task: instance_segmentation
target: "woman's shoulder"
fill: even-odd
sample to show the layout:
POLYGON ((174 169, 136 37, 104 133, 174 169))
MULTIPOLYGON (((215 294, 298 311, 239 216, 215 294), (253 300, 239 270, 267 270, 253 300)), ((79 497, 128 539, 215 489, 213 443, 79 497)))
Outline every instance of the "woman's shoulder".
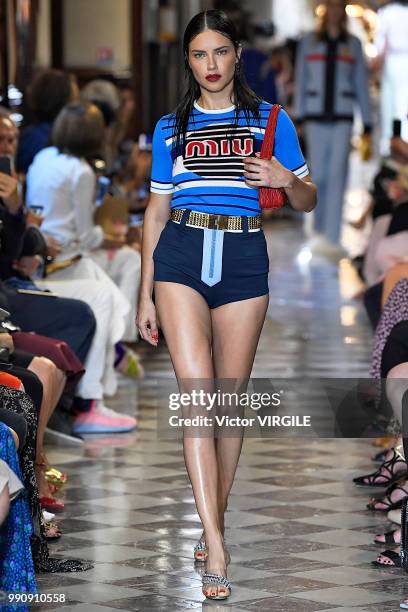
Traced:
POLYGON ((173 112, 174 113, 169 113, 160 117, 156 124, 156 127, 158 127, 162 129, 165 129, 171 126, 173 126, 176 118, 176 114, 173 112))
MULTIPOLYGON (((266 118, 267 119, 272 109, 275 104, 269 102, 262 99, 259 105, 259 111, 262 119, 266 118)), ((288 113, 282 105, 279 105, 278 121, 291 121, 290 117, 288 113)))
POLYGON ((46 166, 48 167, 58 155, 58 151, 56 147, 52 146, 49 146, 42 149, 36 153, 30 166, 28 171, 34 167, 38 168, 39 167, 46 166))

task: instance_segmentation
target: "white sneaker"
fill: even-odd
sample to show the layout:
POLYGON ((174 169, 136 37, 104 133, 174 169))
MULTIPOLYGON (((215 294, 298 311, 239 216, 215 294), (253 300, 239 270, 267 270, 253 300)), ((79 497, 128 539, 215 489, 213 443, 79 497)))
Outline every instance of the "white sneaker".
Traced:
POLYGON ((137 420, 133 417, 121 414, 113 410, 106 407, 101 400, 93 400, 89 411, 78 414, 75 418, 72 429, 74 434, 107 433, 119 433, 131 431, 137 427, 137 420))

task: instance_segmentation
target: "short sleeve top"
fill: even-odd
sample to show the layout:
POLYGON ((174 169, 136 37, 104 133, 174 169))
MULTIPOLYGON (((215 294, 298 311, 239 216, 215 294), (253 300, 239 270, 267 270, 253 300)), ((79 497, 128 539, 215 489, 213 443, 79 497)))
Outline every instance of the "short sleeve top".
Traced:
MULTIPOLYGON (((260 152, 271 107, 266 101, 259 105, 260 122, 251 113, 248 120, 242 110, 235 125, 235 106, 218 110, 209 110, 201 108, 195 101, 188 125, 184 153, 181 145, 177 150, 174 132, 175 114, 164 115, 156 125, 153 138, 153 154, 151 184, 151 192, 159 194, 172 194, 171 207, 218 214, 250 216, 259 214, 260 210, 258 190, 245 184, 243 157, 254 156, 256 152, 260 152)), ((295 127, 287 113, 283 109, 279 112, 276 130, 274 154, 280 163, 300 178, 307 176, 309 171, 300 147, 295 127)))

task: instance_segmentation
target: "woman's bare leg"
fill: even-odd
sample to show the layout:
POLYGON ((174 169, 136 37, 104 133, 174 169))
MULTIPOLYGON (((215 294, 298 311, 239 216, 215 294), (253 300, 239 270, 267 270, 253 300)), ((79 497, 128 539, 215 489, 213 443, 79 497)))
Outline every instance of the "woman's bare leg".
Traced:
MULTIPOLYGON (((51 360, 41 357, 35 357, 30 364, 28 369, 37 375, 43 386, 43 398, 39 413, 37 439, 36 454, 36 461, 40 464, 42 461, 41 457, 45 458, 43 447, 45 431, 48 422, 63 392, 66 382, 65 374, 57 368, 51 360)), ((51 492, 40 465, 36 465, 36 474, 40 496, 50 496, 51 492)))
POLYGON ((394 414, 400 423, 402 424, 402 398, 405 392, 408 388, 408 363, 401 363, 390 370, 387 376, 386 385, 386 390, 387 396, 392 406, 394 414))
POLYGON ((6 484, 3 489, 0 493, 0 526, 4 523, 8 515, 10 507, 10 497, 8 484, 6 484))
MULTIPOLYGON (((181 392, 196 379, 233 378, 246 379, 250 374, 268 303, 268 296, 224 306, 210 311, 204 299, 190 287, 175 283, 155 282, 156 306, 181 392), (175 325, 174 321, 181 321, 182 325, 175 325), (214 371, 213 363, 217 365, 217 372, 214 371), (234 351, 233 358, 230 351, 234 351)), ((184 453, 187 469, 192 485, 198 512, 202 522, 209 551, 208 569, 226 576, 226 557, 222 538, 224 510, 233 480, 242 444, 242 437, 216 442, 213 437, 204 436, 190 437, 184 435, 184 453)), ((209 587, 207 591, 216 592, 216 587, 209 587)), ((217 587, 221 591, 225 591, 224 587, 217 587)))
MULTIPOLYGON (((206 387, 206 391, 212 392, 214 376, 211 353, 212 332, 210 309, 201 295, 190 287, 177 283, 155 282, 156 306, 162 329, 165 336, 179 385, 180 392, 190 391, 199 384, 200 388, 206 387)), ((187 470, 192 486, 198 513, 204 528, 207 540, 214 553, 214 564, 210 568, 215 571, 219 568, 225 576, 225 564, 222 537, 218 511, 218 470, 213 432, 200 432, 195 430, 196 436, 187 435, 185 430, 183 440, 184 454, 187 470)))
MULTIPOLYGON (((216 379, 236 379, 235 386, 237 391, 245 392, 247 382, 251 373, 261 331, 263 326, 268 305, 269 295, 224 305, 211 311, 213 335, 213 361, 216 379)), ((228 498, 233 482, 242 446, 244 431, 237 428, 235 437, 220 434, 216 439, 216 447, 218 471, 218 488, 219 518, 222 531, 224 531, 224 513, 227 507, 228 498)))

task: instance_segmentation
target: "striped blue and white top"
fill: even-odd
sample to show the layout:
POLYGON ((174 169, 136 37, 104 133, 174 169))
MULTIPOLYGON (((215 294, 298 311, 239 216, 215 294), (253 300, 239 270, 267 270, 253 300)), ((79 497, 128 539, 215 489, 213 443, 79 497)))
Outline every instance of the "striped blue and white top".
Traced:
MULTIPOLYGON (((195 103, 188 126, 184 155, 181 147, 177 151, 175 142, 174 129, 175 114, 164 115, 156 125, 153 138, 153 156, 151 182, 151 192, 159 194, 172 194, 171 207, 228 215, 255 215, 260 213, 258 190, 250 187, 245 183, 243 157, 253 156, 260 151, 271 106, 268 102, 261 102, 260 107, 260 124, 252 115, 249 123, 242 111, 238 119, 238 125, 234 127, 235 113, 235 106, 219 110, 206 110, 195 103)), ((301 150, 294 125, 286 112, 282 109, 279 113, 276 132, 274 154, 281 164, 302 178, 308 175, 309 171, 301 150)))

